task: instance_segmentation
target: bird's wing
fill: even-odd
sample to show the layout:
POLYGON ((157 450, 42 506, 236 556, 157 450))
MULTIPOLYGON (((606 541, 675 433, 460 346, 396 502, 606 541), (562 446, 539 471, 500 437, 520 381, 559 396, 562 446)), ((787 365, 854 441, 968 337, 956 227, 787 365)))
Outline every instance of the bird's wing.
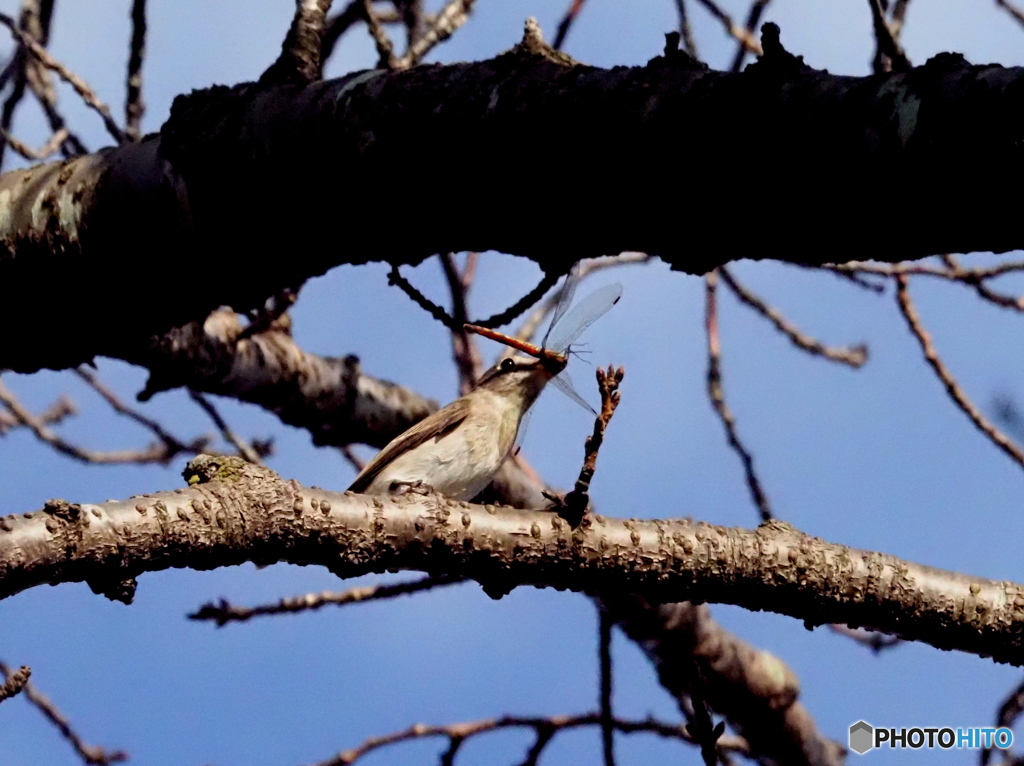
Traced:
POLYGON ((347 491, 364 492, 385 467, 399 456, 433 438, 440 438, 448 433, 466 419, 470 410, 470 405, 466 398, 460 398, 414 425, 393 440, 367 464, 349 487, 347 491))

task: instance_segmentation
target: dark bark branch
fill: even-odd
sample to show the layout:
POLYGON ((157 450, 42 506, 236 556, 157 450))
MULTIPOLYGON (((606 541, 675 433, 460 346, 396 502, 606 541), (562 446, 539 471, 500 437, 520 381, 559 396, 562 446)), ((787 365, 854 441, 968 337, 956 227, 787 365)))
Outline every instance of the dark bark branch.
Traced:
POLYGON ((681 52, 654 59, 645 67, 604 70, 577 64, 532 35, 512 51, 489 61, 388 72, 377 70, 304 87, 247 84, 179 97, 159 137, 55 165, 0 176, 0 282, 6 287, 0 322, 21 330, 0 340, 0 366, 25 371, 76 364, 96 354, 108 354, 199 318, 224 303, 244 312, 261 305, 268 296, 342 262, 356 264, 385 257, 397 263, 416 263, 433 253, 493 249, 531 257, 550 273, 563 273, 580 258, 633 249, 657 254, 678 269, 697 273, 750 253, 781 253, 792 262, 817 264, 854 258, 897 260, 938 253, 1014 249, 1024 245, 1013 194, 953 196, 951 188, 994 188, 1021 163, 1016 147, 1024 129, 1024 70, 971 65, 948 53, 906 73, 864 78, 841 77, 810 69, 769 36, 761 60, 737 74, 709 71, 681 52), (404 212, 406 225, 395 231, 386 200, 393 177, 425 156, 444 156, 447 163, 430 194, 404 212), (740 199, 742 225, 721 238, 719 199, 751 172, 746 157, 755 157, 764 193, 740 199), (903 179, 903 227, 882 229, 872 207, 879 178, 903 179), (556 193, 538 183, 532 168, 559 167, 562 180, 556 193), (60 334, 49 331, 52 305, 75 306, 60 334), (686 167, 687 185, 665 186, 665 174, 686 167), (145 290, 156 283, 175 300, 150 300, 145 290), (849 220, 868 221, 834 237, 835 227, 849 220), (386 257, 379 246, 378 231, 391 231, 386 257), (149 253, 148 270, 134 268, 140 250, 149 253), (679 238, 679 210, 686 211, 687 237, 679 238), (564 225, 573 219, 591 222, 583 228, 564 225), (451 216, 451 199, 459 199, 459 216, 451 216))
POLYGON ((886 554, 858 550, 812 538, 779 521, 768 522, 753 531, 684 521, 655 521, 602 518, 573 530, 553 513, 464 503, 433 495, 410 494, 401 498, 373 497, 306 488, 238 458, 200 456, 186 470, 191 488, 93 505, 52 501, 41 511, 0 519, 0 598, 46 583, 127 580, 143 572, 178 567, 206 569, 249 561, 323 565, 342 578, 401 568, 473 578, 487 585, 552 587, 593 593, 638 593, 655 602, 690 600, 728 603, 795 616, 810 626, 835 622, 868 627, 944 648, 970 652, 1012 664, 1024 665, 1024 587, 1011 582, 998 582, 917 565, 886 554))
POLYGON ((704 677, 701 692, 713 709, 725 716, 750 745, 752 755, 767 764, 804 764, 816 766, 837 766, 842 763, 842 748, 819 733, 809 712, 798 700, 799 682, 790 668, 780 659, 730 634, 715 623, 707 607, 686 602, 659 605, 631 595, 605 595, 600 598, 611 616, 642 649, 655 666, 661 684, 682 702, 688 700, 698 682, 695 675, 698 670, 704 677))

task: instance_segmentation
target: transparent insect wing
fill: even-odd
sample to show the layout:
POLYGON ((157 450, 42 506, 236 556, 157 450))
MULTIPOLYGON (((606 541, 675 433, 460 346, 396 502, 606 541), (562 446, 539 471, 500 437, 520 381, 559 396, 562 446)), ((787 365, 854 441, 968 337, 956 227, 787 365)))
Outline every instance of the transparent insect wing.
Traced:
POLYGON ((531 416, 533 409, 529 408, 520 420, 519 426, 513 448, 512 453, 514 455, 518 453, 522 446, 529 426, 531 416))
POLYGON ((593 408, 575 389, 569 376, 567 371, 563 371, 551 380, 557 389, 592 414, 597 414, 593 408))
POLYGON ((541 344, 542 347, 548 347, 548 339, 554 329, 571 305, 580 279, 580 262, 578 261, 572 265, 559 294, 558 301, 552 314, 552 318, 541 344))
POLYGON ((610 309, 622 296, 622 285, 615 283, 599 289, 580 302, 549 330, 544 347, 560 353, 565 351, 590 325, 610 309))

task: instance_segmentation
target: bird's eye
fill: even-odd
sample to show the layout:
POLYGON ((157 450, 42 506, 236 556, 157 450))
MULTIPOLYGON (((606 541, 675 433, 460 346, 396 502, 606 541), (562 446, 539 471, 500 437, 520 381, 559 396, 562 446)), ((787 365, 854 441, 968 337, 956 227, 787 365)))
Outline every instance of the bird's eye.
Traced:
POLYGON ((504 372, 508 372, 514 369, 515 363, 513 359, 506 357, 501 361, 500 366, 500 370, 504 372))

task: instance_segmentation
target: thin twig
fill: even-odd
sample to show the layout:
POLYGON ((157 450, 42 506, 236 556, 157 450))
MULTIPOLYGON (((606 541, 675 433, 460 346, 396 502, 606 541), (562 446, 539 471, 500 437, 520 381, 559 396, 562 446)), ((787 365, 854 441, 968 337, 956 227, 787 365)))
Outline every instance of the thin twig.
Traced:
POLYGON ((82 462, 101 464, 122 464, 126 463, 143 464, 154 463, 165 464, 177 454, 165 442, 154 444, 143 450, 112 451, 108 452, 87 450, 64 440, 53 432, 41 419, 30 412, 0 380, 0 402, 20 424, 30 429, 39 440, 49 445, 59 452, 82 462))
POLYGON ((204 410, 214 423, 220 432, 223 438, 235 448, 240 456, 251 463, 262 465, 262 459, 254 447, 236 434, 229 426, 212 403, 200 392, 189 389, 189 396, 204 410))
POLYGON ((407 69, 414 66, 436 46, 449 38, 468 20, 476 0, 450 0, 437 14, 420 37, 410 45, 406 53, 398 59, 391 58, 391 67, 397 69, 407 69))
POLYGON ((96 375, 84 365, 74 370, 75 374, 101 396, 116 412, 146 428, 165 444, 169 452, 174 454, 185 453, 196 454, 204 449, 209 440, 205 438, 196 439, 190 444, 186 444, 168 432, 156 421, 146 416, 137 410, 125 404, 117 395, 98 379, 96 375))
MULTIPOLYGON (((30 681, 26 680, 23 686, 23 694, 58 730, 65 740, 69 742, 84 763, 90 766, 108 766, 128 759, 128 755, 122 750, 110 752, 99 746, 86 745, 73 729, 68 721, 50 699, 36 689, 30 681)), ((12 671, 4 663, 0 662, 0 671, 5 677, 10 678, 12 671)))
POLYGON ((996 6, 1004 10, 1021 25, 1024 26, 1024 11, 1008 0, 995 0, 996 6))
MULTIPOLYGON (((73 401, 63 394, 45 410, 36 416, 40 422, 49 425, 58 424, 67 417, 75 415, 79 412, 73 401)), ((7 410, 0 410, 0 436, 5 435, 8 431, 18 428, 27 427, 7 410)))
MULTIPOLYGON (((756 34, 757 27, 764 12, 771 0, 754 0, 751 5, 744 28, 752 35, 756 34)), ((730 67, 730 71, 735 73, 740 71, 748 51, 747 47, 741 42, 737 45, 737 49, 730 67)))
POLYGON ((850 347, 830 347, 803 333, 777 310, 736 280, 725 266, 718 269, 723 280, 740 301, 752 308, 772 323, 778 331, 787 336, 794 345, 812 355, 824 358, 856 368, 860 367, 867 361, 868 355, 867 345, 862 344, 850 347))
POLYGON ((886 19, 880 0, 868 0, 872 15, 874 33, 876 42, 876 52, 873 67, 876 74, 888 71, 905 72, 910 70, 912 66, 898 40, 898 28, 894 29, 886 19))
POLYGON ((362 0, 364 18, 367 23, 368 30, 375 44, 378 55, 378 69, 395 69, 394 47, 372 6, 372 0, 362 0))
POLYGON ((214 621, 219 628, 230 622, 244 622, 259 616, 314 611, 328 605, 342 606, 355 603, 393 598, 398 596, 416 593, 462 582, 462 578, 446 575, 425 577, 418 580, 394 584, 357 587, 341 592, 324 592, 285 599, 275 603, 251 607, 235 606, 223 599, 216 603, 210 602, 202 606, 195 612, 188 615, 189 619, 197 621, 214 621))
POLYGON ((389 284, 398 286, 404 292, 418 305, 426 311, 435 319, 453 332, 457 332, 461 325, 441 307, 431 301, 418 290, 400 274, 397 266, 393 266, 388 278, 389 284))
POLYGON ((441 256, 441 262, 451 295, 452 303, 452 317, 458 324, 457 329, 452 329, 451 334, 454 360, 459 373, 460 383, 460 395, 464 395, 473 389, 483 370, 482 358, 475 340, 476 336, 465 329, 465 325, 468 320, 466 300, 469 284, 464 274, 459 272, 453 254, 446 253, 441 256))
POLYGON ((365 466, 365 462, 356 455, 352 449, 351 445, 342 445, 339 448, 343 456, 355 470, 357 474, 361 472, 365 466))
MULTIPOLYGON (((434 737, 463 740, 482 734, 509 728, 532 728, 537 734, 538 743, 532 746, 524 764, 535 765, 543 748, 555 734, 571 729, 602 724, 599 711, 585 714, 538 717, 509 716, 438 726, 415 724, 406 729, 382 736, 369 738, 357 747, 342 752, 315 766, 349 766, 361 758, 378 749, 406 741, 434 737)), ((692 744, 699 744, 684 726, 669 724, 649 718, 645 720, 613 719, 613 726, 616 731, 627 734, 646 732, 692 744)), ((749 752, 749 747, 743 737, 723 736, 718 741, 719 752, 736 752, 742 754, 749 752)))
POLYGON ((698 0, 725 28, 727 32, 750 52, 760 57, 763 53, 761 45, 754 33, 734 23, 731 17, 712 0, 698 0))
MULTIPOLYGON (((679 20, 679 32, 685 50, 691 57, 695 58, 699 57, 697 46, 693 36, 692 29, 686 4, 687 0, 676 0, 677 13, 679 20)), ((739 49, 746 50, 741 44, 739 49)))
POLYGON ((6 679, 0 686, 0 703, 20 693, 28 681, 31 674, 31 669, 27 666, 22 666, 18 670, 11 672, 5 672, 6 679))
POLYGON ((555 510, 575 528, 580 524, 590 502, 589 487, 596 469, 596 461, 602 444, 605 431, 621 399, 621 395, 618 388, 624 376, 624 369, 610 366, 605 370, 599 366, 596 371, 596 377, 601 396, 602 407, 596 418, 592 434, 586 438, 584 462, 574 488, 561 501, 557 502, 555 510))
POLYGON ((899 308, 911 332, 918 341, 926 360, 945 387, 947 392, 956 405, 966 414, 975 426, 1018 465, 1024 469, 1024 450, 988 420, 967 395, 937 353, 930 335, 924 327, 908 289, 909 278, 903 274, 895 276, 897 288, 896 295, 899 308))
POLYGON ((127 77, 127 93, 125 109, 126 121, 125 133, 131 141, 138 141, 141 135, 141 120, 146 107, 142 95, 142 68, 145 52, 145 43, 147 27, 146 14, 146 0, 133 0, 131 13, 132 29, 127 77))
POLYGON ((554 50, 561 50, 569 30, 572 26, 586 1, 587 0, 572 0, 570 6, 563 17, 558 26, 553 44, 554 50))
POLYGON ((44 160, 58 152, 69 135, 68 129, 63 128, 54 133, 43 146, 38 149, 34 149, 18 139, 4 129, 0 128, 0 135, 3 139, 13 150, 26 159, 34 161, 44 160))
POLYGON ((601 718, 602 747, 605 766, 615 766, 614 745, 614 717, 612 705, 612 667, 611 646, 613 621, 602 607, 598 604, 599 630, 599 650, 600 684, 599 707, 601 718))
POLYGON ((54 72, 74 89, 87 105, 100 115, 108 132, 119 144, 124 143, 127 139, 125 134, 113 119, 109 108, 80 77, 54 58, 44 47, 20 30, 13 19, 6 14, 0 13, 0 24, 7 26, 13 36, 19 43, 30 51, 42 65, 54 72))
POLYGON ((728 443, 741 459, 747 484, 753 500, 763 520, 772 519, 772 512, 766 495, 762 489, 754 468, 752 455, 739 439, 734 418, 726 403, 721 378, 720 362, 721 350, 717 314, 717 294, 718 274, 717 270, 709 273, 706 277, 706 294, 705 329, 707 338, 708 362, 706 381, 708 397, 726 432, 728 443))
POLYGON ((536 286, 506 310, 482 320, 473 322, 475 325, 493 329, 513 321, 538 303, 548 291, 557 283, 561 276, 556 273, 545 273, 536 286))

